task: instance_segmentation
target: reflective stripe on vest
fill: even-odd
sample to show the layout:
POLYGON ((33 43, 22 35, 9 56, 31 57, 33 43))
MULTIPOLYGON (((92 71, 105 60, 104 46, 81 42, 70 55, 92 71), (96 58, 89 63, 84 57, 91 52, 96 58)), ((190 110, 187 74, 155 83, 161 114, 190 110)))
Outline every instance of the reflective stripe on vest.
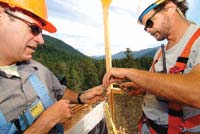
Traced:
MULTIPOLYGON (((53 102, 52 98, 49 95, 48 91, 44 85, 41 82, 35 73, 34 73, 30 75, 29 80, 30 80, 32 85, 34 89, 37 93, 45 108, 47 108, 54 103, 53 102)), ((1 110, 0 112, 0 134, 15 134, 18 130, 13 122, 8 122, 2 112, 1 110)), ((26 112, 18 117, 20 124, 22 132, 23 131, 27 129, 34 121, 36 118, 34 119, 29 111, 26 111, 26 112), (24 118, 25 116, 26 118, 26 119, 24 118)), ((64 132, 63 131, 62 125, 61 127, 58 127, 60 132, 64 132)))
POLYGON ((49 95, 48 91, 45 87, 41 82, 35 73, 33 74, 29 77, 30 82, 31 80, 32 85, 37 93, 40 99, 45 107, 46 108, 53 104, 53 101, 49 95))

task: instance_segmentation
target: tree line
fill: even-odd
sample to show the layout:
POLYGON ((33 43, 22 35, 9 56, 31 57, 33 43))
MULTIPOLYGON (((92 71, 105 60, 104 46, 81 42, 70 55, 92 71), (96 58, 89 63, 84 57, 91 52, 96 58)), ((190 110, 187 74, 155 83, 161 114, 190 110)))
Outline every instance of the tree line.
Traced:
MULTIPOLYGON (((104 75, 106 71, 105 64, 105 60, 96 60, 82 54, 70 46, 59 40, 46 35, 44 35, 45 44, 39 47, 38 48, 33 58, 46 66, 61 80, 64 78, 66 78, 65 80, 68 87, 68 88, 73 89, 77 91, 83 91, 94 86, 101 84, 103 76, 104 75)), ((134 58, 134 56, 129 48, 127 48, 125 52, 126 57, 122 59, 118 59, 112 60, 112 66, 114 67, 133 68, 137 68, 141 69, 148 70, 150 66, 152 61, 152 57, 150 57, 134 58)))

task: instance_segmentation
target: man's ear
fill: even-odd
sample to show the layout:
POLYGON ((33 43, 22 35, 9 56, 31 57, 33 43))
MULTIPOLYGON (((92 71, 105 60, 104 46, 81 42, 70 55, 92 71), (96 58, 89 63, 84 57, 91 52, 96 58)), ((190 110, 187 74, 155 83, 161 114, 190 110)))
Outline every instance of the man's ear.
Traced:
POLYGON ((169 14, 174 15, 176 13, 177 7, 173 2, 170 2, 166 4, 164 8, 164 10, 166 10, 169 14))

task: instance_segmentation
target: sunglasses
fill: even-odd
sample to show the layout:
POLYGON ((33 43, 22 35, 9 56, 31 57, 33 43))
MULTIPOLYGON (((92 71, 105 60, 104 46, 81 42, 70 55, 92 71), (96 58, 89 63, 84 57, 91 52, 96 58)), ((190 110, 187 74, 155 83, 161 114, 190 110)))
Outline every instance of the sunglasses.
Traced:
POLYGON ((14 15, 9 12, 5 10, 4 12, 10 16, 20 20, 29 26, 31 30, 31 33, 35 36, 40 35, 38 34, 42 33, 42 29, 35 23, 32 23, 26 20, 14 15))
POLYGON ((144 30, 147 31, 147 28, 152 28, 154 23, 152 20, 153 17, 160 11, 162 10, 156 10, 158 11, 154 12, 154 14, 150 15, 152 16, 148 18, 146 22, 144 30))

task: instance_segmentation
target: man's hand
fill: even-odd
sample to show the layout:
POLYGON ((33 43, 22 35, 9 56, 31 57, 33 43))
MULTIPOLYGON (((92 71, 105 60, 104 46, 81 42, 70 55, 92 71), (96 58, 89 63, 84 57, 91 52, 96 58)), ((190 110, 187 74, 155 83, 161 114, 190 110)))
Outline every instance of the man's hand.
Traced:
POLYGON ((133 82, 126 82, 121 84, 120 85, 120 89, 127 93, 128 95, 132 95, 136 96, 143 95, 147 92, 146 91, 133 82))
POLYGON ((103 93, 105 89, 102 85, 98 85, 100 86, 97 86, 87 90, 82 94, 81 94, 80 98, 83 103, 87 103, 90 104, 95 103, 99 101, 103 101, 104 100, 104 96, 103 93))
POLYGON ((115 83, 122 83, 125 79, 126 81, 126 75, 127 69, 123 68, 112 68, 104 75, 103 80, 103 85, 104 87, 108 87, 110 84, 115 83))
POLYGON ((47 117, 48 118, 56 121, 56 123, 62 123, 66 121, 67 120, 71 119, 72 115, 71 110, 72 104, 69 104, 71 103, 67 100, 65 100, 61 99, 61 100, 55 103, 51 106, 44 112, 47 117))
POLYGON ((72 104, 70 104, 69 100, 61 100, 55 103, 50 107, 49 107, 48 111, 50 108, 51 113, 56 114, 57 114, 57 117, 55 118, 59 119, 58 122, 61 123, 65 122, 65 121, 70 119, 72 118, 72 114, 71 110, 72 104))
POLYGON ((63 123, 67 120, 71 119, 72 118, 71 109, 71 105, 68 100, 65 100, 61 99, 61 100, 55 103, 45 110, 40 116, 25 132, 27 134, 46 134, 58 123, 63 123))

